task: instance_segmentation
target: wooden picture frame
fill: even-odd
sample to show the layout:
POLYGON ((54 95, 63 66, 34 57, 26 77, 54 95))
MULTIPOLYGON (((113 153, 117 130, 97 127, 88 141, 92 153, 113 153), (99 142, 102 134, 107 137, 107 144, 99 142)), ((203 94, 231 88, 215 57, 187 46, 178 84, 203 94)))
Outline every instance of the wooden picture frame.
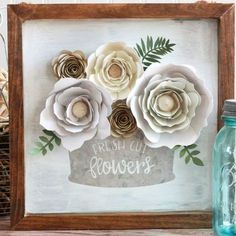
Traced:
MULTIPOLYGON (((218 71, 219 75, 218 88, 218 115, 220 116, 224 100, 230 98, 234 98, 234 4, 210 4, 201 2, 194 4, 91 4, 85 4, 33 5, 29 4, 11 5, 8 6, 8 26, 9 60, 10 96, 11 164, 11 228, 17 230, 35 230, 54 229, 58 230, 79 229, 136 229, 159 228, 207 228, 211 227, 211 212, 206 211, 194 212, 180 212, 158 213, 117 213, 83 214, 29 214, 25 211, 24 146, 23 77, 22 44, 22 22, 39 19, 87 19, 91 18, 95 19, 104 18, 151 18, 174 19, 218 19, 218 71)), ((218 129, 222 124, 218 117, 218 129)))

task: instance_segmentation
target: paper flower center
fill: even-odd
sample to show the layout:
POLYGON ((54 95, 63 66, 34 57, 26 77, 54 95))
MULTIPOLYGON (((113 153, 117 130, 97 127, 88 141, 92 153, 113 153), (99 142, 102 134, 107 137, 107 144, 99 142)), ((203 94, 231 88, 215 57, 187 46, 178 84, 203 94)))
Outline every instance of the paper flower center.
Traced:
POLYGON ((83 102, 83 101, 79 101, 75 103, 72 108, 72 112, 75 117, 79 119, 80 119, 86 116, 88 112, 88 108, 86 104, 86 103, 83 102))
POLYGON ((168 112, 172 111, 175 106, 175 101, 173 97, 169 95, 165 94, 165 95, 160 96, 158 100, 158 105, 161 111, 168 112))
POLYGON ((72 73, 76 73, 78 69, 77 66, 73 65, 75 66, 72 66, 71 71, 72 73))
POLYGON ((119 65, 115 64, 112 64, 109 69, 108 72, 109 76, 111 76, 113 78, 120 78, 122 74, 122 69, 119 65))

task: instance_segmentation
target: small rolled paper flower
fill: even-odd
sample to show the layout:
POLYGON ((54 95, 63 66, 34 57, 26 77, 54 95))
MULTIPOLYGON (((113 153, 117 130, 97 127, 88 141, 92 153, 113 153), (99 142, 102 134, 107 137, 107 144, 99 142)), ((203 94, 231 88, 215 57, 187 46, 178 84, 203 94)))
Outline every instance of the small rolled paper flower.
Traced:
POLYGON ((129 107, 127 106, 125 101, 124 101, 119 100, 112 104, 112 113, 109 118, 109 119, 111 126, 111 133, 113 137, 119 137, 126 138, 131 137, 136 134, 137 130, 137 126, 136 121, 129 107))
POLYGON ((65 78, 74 78, 78 79, 85 78, 86 76, 85 69, 87 65, 87 61, 83 52, 79 50, 77 50, 73 52, 65 50, 60 52, 59 56, 55 57, 52 61, 52 68, 54 73, 58 79, 65 78))

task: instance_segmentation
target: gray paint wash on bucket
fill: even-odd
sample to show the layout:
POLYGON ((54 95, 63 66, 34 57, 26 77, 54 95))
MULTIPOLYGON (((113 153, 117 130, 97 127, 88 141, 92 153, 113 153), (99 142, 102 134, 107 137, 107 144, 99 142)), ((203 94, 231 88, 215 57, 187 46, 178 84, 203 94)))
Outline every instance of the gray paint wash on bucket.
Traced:
POLYGON ((139 134, 135 137, 126 139, 110 137, 104 140, 94 140, 87 142, 79 149, 71 153, 70 154, 70 159, 71 173, 69 177, 69 180, 75 183, 103 187, 134 187, 152 185, 168 182, 174 179, 173 168, 173 152, 167 148, 162 148, 154 149, 149 147, 144 144, 142 135, 139 134))

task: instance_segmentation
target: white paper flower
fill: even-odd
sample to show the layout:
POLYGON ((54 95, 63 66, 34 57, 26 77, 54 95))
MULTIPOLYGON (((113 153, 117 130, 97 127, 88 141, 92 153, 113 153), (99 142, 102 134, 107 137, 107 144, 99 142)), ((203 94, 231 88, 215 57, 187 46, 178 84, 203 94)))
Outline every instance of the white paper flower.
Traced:
POLYGON ((130 94, 127 100, 127 104, 131 109, 136 119, 137 125, 143 132, 145 136, 144 142, 149 146, 157 148, 158 147, 165 146, 172 148, 176 145, 189 145, 195 142, 199 136, 202 128, 207 125, 207 119, 213 107, 212 97, 209 91, 204 85, 203 81, 199 80, 193 69, 188 66, 182 65, 162 65, 154 63, 144 73, 142 77, 138 80, 133 90, 130 94))
POLYGON ((92 82, 85 80, 79 80, 72 78, 66 78, 58 81, 55 85, 53 90, 47 99, 45 109, 41 112, 40 119, 40 123, 45 129, 53 131, 61 138, 62 144, 67 150, 72 151, 81 147, 85 141, 95 138, 104 139, 110 135, 110 125, 107 117, 109 116, 112 110, 111 108, 112 100, 110 94, 100 87, 98 87, 92 82))
POLYGON ((135 50, 130 47, 126 46, 126 44, 121 42, 113 42, 100 46, 96 51, 96 52, 89 56, 88 61, 88 65, 86 69, 86 72, 88 76, 88 79, 101 86, 107 89, 111 93, 113 100, 123 99, 127 98, 128 95, 134 86, 136 82, 137 78, 139 78, 143 72, 141 60, 138 56, 135 50))

